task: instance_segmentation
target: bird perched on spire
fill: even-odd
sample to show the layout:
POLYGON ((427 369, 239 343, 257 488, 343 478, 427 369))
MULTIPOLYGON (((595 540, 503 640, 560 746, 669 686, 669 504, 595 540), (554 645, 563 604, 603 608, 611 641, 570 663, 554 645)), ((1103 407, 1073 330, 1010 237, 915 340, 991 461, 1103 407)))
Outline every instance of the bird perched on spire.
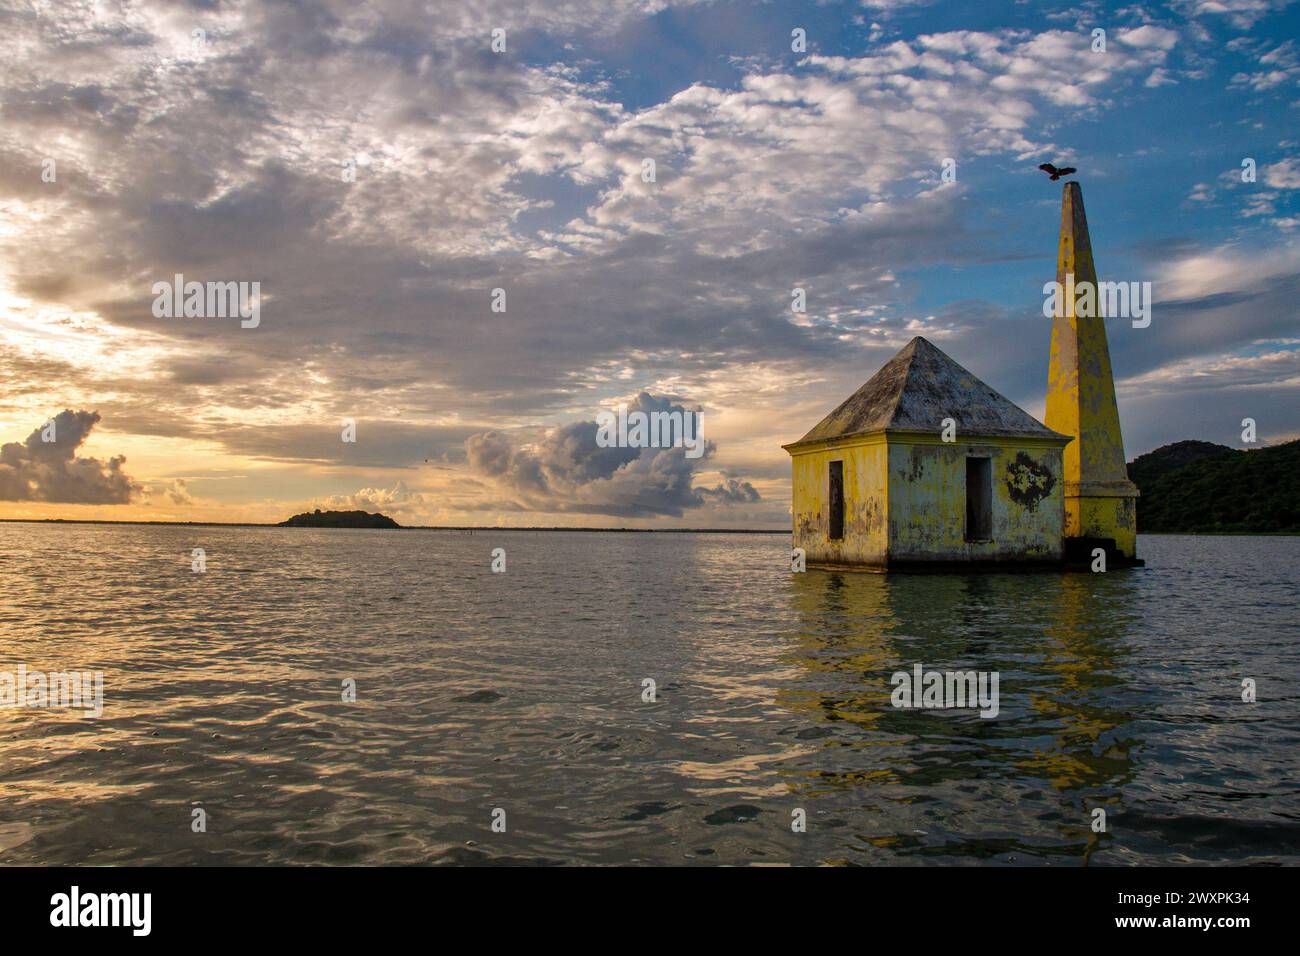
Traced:
POLYGON ((1076 168, 1072 167, 1066 167, 1058 168, 1049 163, 1040 164, 1039 169, 1049 174, 1051 181, 1056 182, 1063 176, 1067 176, 1077 172, 1076 168))

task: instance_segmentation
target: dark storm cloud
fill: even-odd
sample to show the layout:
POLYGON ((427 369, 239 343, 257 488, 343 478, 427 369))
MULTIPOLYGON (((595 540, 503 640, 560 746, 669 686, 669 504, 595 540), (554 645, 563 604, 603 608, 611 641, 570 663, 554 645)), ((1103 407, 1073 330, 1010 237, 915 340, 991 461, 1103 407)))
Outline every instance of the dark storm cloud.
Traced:
MULTIPOLYGON (((683 448, 632 448, 602 447, 597 443, 598 426, 595 420, 570 424, 552 431, 532 447, 519 447, 502 433, 490 432, 472 436, 464 443, 469 465, 474 472, 496 480, 529 510, 544 512, 597 514, 620 517, 680 517, 685 511, 711 504, 755 503, 761 497, 750 483, 733 478, 713 488, 694 488, 695 469, 716 450, 706 440, 704 454, 698 459, 687 458, 683 448)), ((686 407, 664 396, 656 397, 642 391, 628 406, 628 412, 688 413, 686 407)))
POLYGON ((126 504, 142 488, 123 472, 124 456, 117 456, 105 461, 94 458, 78 458, 75 453, 101 418, 98 412, 64 410, 47 424, 34 430, 23 443, 11 442, 0 446, 0 500, 93 504, 126 504))
POLYGON ((729 504, 740 504, 753 503, 760 500, 760 495, 750 482, 730 478, 713 488, 698 488, 695 493, 700 500, 714 501, 729 504))

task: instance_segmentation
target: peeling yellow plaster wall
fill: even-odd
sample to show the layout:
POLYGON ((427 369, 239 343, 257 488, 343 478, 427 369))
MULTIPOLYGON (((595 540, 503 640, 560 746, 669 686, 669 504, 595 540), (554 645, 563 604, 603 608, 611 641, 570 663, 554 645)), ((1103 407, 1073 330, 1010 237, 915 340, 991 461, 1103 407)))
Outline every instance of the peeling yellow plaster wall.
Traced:
POLYGON ((1061 444, 1020 439, 1000 445, 994 440, 945 443, 931 435, 902 436, 884 433, 792 450, 793 545, 805 550, 808 562, 881 567, 899 561, 1056 561, 1062 558, 1064 518, 1064 474, 1061 444), (980 542, 965 541, 967 456, 986 456, 992 460, 992 539, 980 542), (837 459, 844 462, 845 506, 844 539, 829 540, 829 464, 837 459))
POLYGON ((823 446, 792 455, 793 546, 805 548, 807 561, 835 563, 883 564, 887 553, 887 481, 888 451, 883 434, 823 446), (829 463, 835 459, 844 461, 844 491, 845 497, 844 538, 840 541, 829 540, 829 463))
POLYGON ((889 443, 889 561, 1001 560, 1057 561, 1063 556, 1064 492, 1062 455, 1060 445, 1019 440, 1006 444, 994 444, 993 440, 944 443, 934 438, 900 439, 891 436, 889 443), (992 532, 988 541, 966 541, 966 457, 989 457, 992 464, 992 532))

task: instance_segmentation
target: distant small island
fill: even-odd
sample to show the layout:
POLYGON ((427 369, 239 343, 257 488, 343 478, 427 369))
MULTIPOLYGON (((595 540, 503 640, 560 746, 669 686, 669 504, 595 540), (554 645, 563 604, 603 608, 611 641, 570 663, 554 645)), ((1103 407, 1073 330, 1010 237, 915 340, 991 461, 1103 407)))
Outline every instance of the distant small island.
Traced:
POLYGON ((368 513, 360 510, 350 511, 322 511, 318 509, 313 512, 301 513, 277 524, 282 527, 348 528, 385 529, 390 528, 394 529, 402 527, 393 519, 380 513, 368 513))

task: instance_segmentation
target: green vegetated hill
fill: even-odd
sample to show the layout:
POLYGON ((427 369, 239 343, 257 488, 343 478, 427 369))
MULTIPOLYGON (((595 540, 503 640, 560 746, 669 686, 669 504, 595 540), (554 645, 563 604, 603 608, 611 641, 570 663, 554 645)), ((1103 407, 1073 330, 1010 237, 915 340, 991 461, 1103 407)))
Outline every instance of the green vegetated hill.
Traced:
POLYGON ((394 519, 379 513, 369 513, 362 511, 317 511, 299 514, 279 523, 279 526, 294 527, 339 528, 401 528, 394 519))
POLYGON ((1128 465, 1129 476, 1142 493, 1138 501, 1138 531, 1145 533, 1234 532, 1281 532, 1300 533, 1300 441, 1245 451, 1201 441, 1181 441, 1140 456, 1128 465))
POLYGON ((1169 472, 1202 459, 1235 452, 1235 448, 1206 441, 1186 440, 1166 445, 1143 455, 1128 463, 1129 478, 1141 488, 1145 488, 1155 480, 1169 472))

